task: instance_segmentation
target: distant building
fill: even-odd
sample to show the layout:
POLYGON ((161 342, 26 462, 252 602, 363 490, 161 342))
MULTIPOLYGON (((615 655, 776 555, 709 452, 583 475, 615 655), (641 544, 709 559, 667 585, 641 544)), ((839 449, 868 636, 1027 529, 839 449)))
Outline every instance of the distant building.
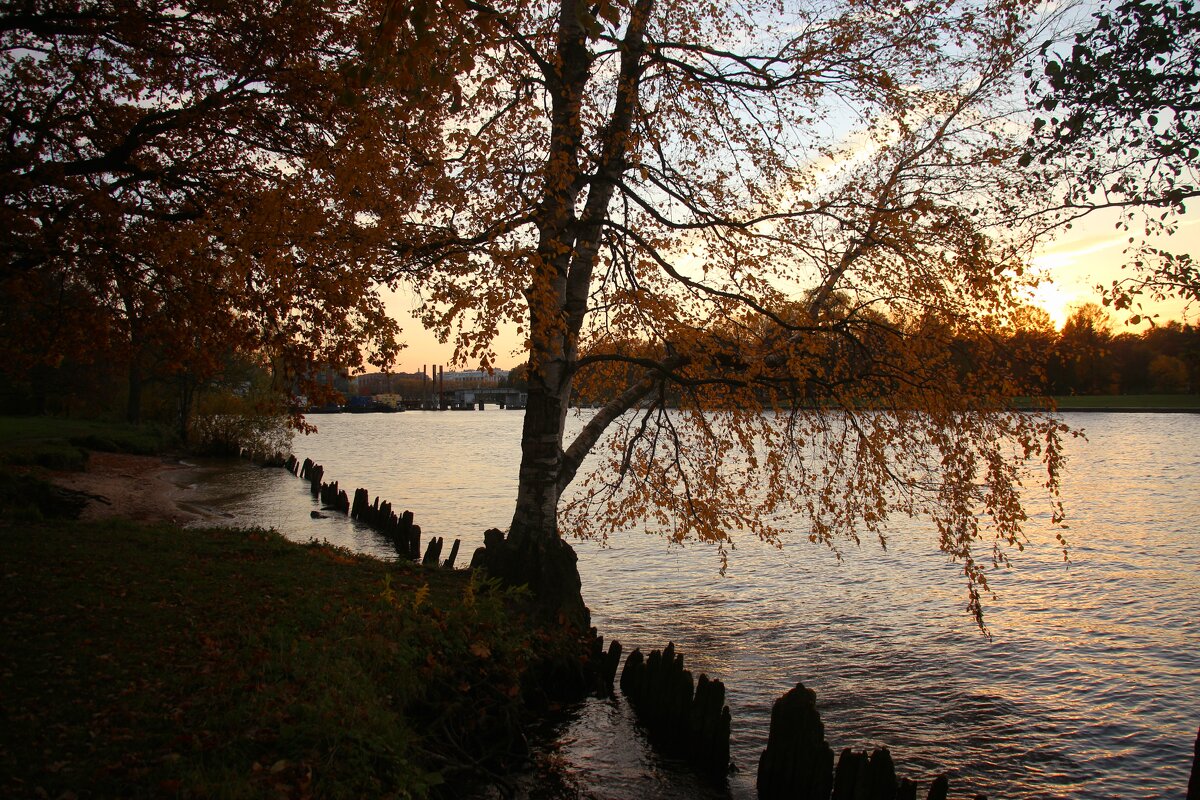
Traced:
POLYGON ((444 373, 443 378, 447 386, 497 386, 508 378, 509 370, 496 369, 490 373, 484 370, 449 371, 444 373))
POLYGON ((418 373, 370 373, 354 377, 351 381, 351 393, 361 395, 392 394, 407 388, 415 381, 420 381, 422 376, 418 373))

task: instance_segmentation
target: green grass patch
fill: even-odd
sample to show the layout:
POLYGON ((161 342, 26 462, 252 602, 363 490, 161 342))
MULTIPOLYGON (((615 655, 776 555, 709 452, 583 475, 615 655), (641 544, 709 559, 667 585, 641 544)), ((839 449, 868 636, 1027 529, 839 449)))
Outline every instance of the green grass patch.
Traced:
POLYGON ((113 422, 45 417, 26 417, 0 416, 0 462, 12 465, 38 466, 60 470, 81 470, 86 464, 88 450, 146 455, 161 453, 174 444, 172 436, 161 427, 113 422))
POLYGON ((1063 410, 1104 408, 1141 409, 1152 410, 1157 409, 1200 408, 1200 395, 1144 394, 1142 395, 1103 395, 1087 396, 1083 395, 1054 397, 1058 407, 1063 410))
POLYGON ((4 647, 0 649, 0 796, 76 796, 331 797, 424 797, 469 773, 513 728, 527 666, 546 637, 534 635, 523 617, 523 597, 462 573, 385 563, 327 546, 292 544, 271 531, 197 530, 116 522, 101 524, 43 522, 0 527, 0 602, 4 647))
MULTIPOLYGON (((1057 396, 1053 398, 1058 410, 1119 409, 1144 410, 1148 411, 1178 409, 1200 409, 1200 395, 1159 394, 1142 394, 1140 395, 1085 395, 1057 396)), ((1035 404, 1028 398, 1017 398, 1014 402, 1015 408, 1030 408, 1035 404)))

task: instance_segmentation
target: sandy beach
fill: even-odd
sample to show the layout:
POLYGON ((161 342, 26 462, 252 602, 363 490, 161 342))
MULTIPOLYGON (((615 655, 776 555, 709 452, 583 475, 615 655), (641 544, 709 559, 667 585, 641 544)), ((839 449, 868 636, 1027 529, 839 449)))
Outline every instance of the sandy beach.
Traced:
POLYGON ((189 475, 195 468, 168 457, 91 452, 85 472, 56 472, 49 477, 55 484, 102 498, 89 500, 80 519, 103 519, 117 517, 139 521, 183 523, 205 517, 203 510, 187 503, 189 475))

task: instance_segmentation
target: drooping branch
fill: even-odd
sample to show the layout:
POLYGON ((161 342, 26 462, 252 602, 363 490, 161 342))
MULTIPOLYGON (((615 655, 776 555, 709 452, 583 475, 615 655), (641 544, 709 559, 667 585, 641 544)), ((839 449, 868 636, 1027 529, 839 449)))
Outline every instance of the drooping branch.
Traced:
POLYGON ((686 363, 684 358, 669 357, 659 364, 657 372, 649 372, 599 409, 584 427, 564 453, 558 481, 558 489, 560 496, 575 477, 579 467, 613 421, 634 407, 642 400, 653 392, 662 381, 662 373, 669 373, 686 363))

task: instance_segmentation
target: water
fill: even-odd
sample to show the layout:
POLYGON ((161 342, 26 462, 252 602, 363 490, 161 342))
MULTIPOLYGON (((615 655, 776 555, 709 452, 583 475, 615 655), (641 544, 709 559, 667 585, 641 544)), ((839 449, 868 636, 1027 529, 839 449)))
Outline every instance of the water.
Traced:
MULTIPOLYGON (((1045 540, 1048 510, 1035 506, 1030 531, 1037 543, 1015 558, 1015 568, 992 579, 1000 598, 988 606, 989 641, 967 616, 960 570, 936 550, 932 536, 915 521, 894 527, 888 553, 871 543, 849 551, 841 564, 825 549, 801 541, 780 551, 751 542, 740 543, 723 578, 715 551, 702 545, 680 548, 636 532, 612 538, 608 547, 577 542, 585 598, 601 633, 645 652, 674 640, 689 669, 724 680, 733 719, 732 755, 740 769, 723 788, 707 786, 649 749, 624 702, 593 700, 578 707, 561 729, 557 753, 582 796, 598 798, 753 797, 757 758, 765 744, 771 703, 799 680, 814 690, 833 750, 888 744, 901 773, 922 781, 949 770, 955 797, 985 792, 991 798, 1184 797, 1200 710, 1200 606, 1200 415, 1065 414, 1089 439, 1069 442, 1073 466, 1064 483, 1070 518, 1071 562, 1045 540)), ((493 411, 316 417, 321 433, 296 441, 297 455, 312 458, 349 491, 360 485, 414 513, 425 534, 461 538, 467 559, 488 527, 506 527, 515 499, 520 413, 493 411)), ((301 482, 281 471, 237 466, 196 474, 206 501, 225 510, 230 524, 267 524, 298 540, 321 538, 387 558, 395 556, 385 539, 337 515, 313 521, 313 504, 301 482)))

